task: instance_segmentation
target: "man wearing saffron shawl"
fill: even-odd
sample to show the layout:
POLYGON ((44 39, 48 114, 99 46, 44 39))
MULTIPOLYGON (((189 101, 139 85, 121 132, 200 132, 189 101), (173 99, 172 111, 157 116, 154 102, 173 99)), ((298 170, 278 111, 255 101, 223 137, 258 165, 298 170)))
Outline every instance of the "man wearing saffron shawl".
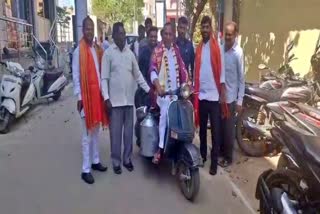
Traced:
POLYGON ((150 77, 151 81, 158 96, 152 100, 157 103, 160 108, 159 136, 159 150, 155 155, 153 161, 155 164, 159 163, 161 157, 161 153, 164 147, 164 143, 166 124, 167 111, 169 106, 170 102, 173 98, 172 96, 164 96, 166 91, 172 91, 177 89, 183 83, 187 82, 188 76, 183 60, 182 60, 178 46, 173 43, 174 38, 172 25, 170 23, 166 23, 163 29, 163 40, 154 50, 151 58, 150 77))
POLYGON ((90 17, 86 17, 83 21, 83 36, 73 54, 72 70, 73 74, 74 94, 78 97, 77 105, 77 109, 81 116, 82 132, 82 154, 83 158, 81 178, 88 184, 94 184, 94 179, 91 173, 91 169, 103 172, 108 169, 100 163, 98 145, 98 139, 99 129, 101 126, 106 127, 108 124, 108 119, 105 112, 103 99, 100 84, 100 64, 103 50, 98 46, 93 43, 94 29, 94 24, 90 17))
POLYGON ((222 143, 222 127, 221 129, 222 118, 229 118, 229 114, 228 107, 225 101, 225 78, 224 59, 223 52, 220 47, 218 42, 212 32, 212 22, 210 17, 204 16, 201 22, 201 28, 202 40, 198 46, 196 51, 195 66, 195 96, 194 103, 196 124, 200 126, 200 152, 204 163, 207 158, 207 124, 208 118, 210 118, 212 143, 210 174, 214 176, 217 172, 218 159, 220 147, 222 143))

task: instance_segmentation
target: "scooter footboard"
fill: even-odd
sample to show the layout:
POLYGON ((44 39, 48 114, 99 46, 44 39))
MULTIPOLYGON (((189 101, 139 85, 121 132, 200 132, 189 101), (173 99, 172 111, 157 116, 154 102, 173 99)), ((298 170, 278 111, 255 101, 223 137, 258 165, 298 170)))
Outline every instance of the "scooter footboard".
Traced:
POLYGON ((191 143, 184 143, 180 149, 179 160, 185 162, 189 167, 193 167, 195 168, 199 167, 199 166, 201 162, 201 157, 199 149, 193 144, 191 143))

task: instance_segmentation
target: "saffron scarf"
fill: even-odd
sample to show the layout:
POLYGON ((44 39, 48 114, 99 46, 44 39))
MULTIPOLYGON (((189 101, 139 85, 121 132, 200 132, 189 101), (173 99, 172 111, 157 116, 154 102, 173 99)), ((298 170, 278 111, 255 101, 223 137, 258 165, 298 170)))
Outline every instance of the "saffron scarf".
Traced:
MULTIPOLYGON (((151 76, 151 72, 154 71, 159 75, 161 68, 163 57, 165 51, 165 47, 163 42, 162 42, 156 46, 151 56, 150 68, 149 71, 149 79, 151 76)), ((172 47, 175 53, 177 64, 179 71, 179 82, 177 82, 177 86, 188 81, 188 74, 181 56, 180 53, 178 46, 175 44, 173 44, 172 47)), ((156 106, 156 91, 154 87, 152 87, 151 96, 152 94, 152 106, 156 106)))
MULTIPOLYGON (((220 48, 218 43, 216 39, 212 36, 209 41, 210 49, 210 56, 212 69, 215 82, 216 86, 220 95, 221 92, 221 85, 220 81, 221 75, 221 57, 220 48)), ((199 124, 199 101, 200 79, 200 75, 201 63, 202 55, 203 41, 201 41, 196 50, 195 67, 195 95, 194 100, 195 118, 195 122, 198 127, 199 124)), ((222 116, 223 118, 227 118, 231 115, 229 113, 227 104, 224 102, 225 103, 221 103, 222 111, 222 116)))
MULTIPOLYGON (((102 95, 100 91, 99 82, 98 76, 97 76, 95 63, 91 52, 90 47, 82 37, 79 44, 80 52, 80 79, 81 93, 83 105, 85 116, 86 127, 89 132, 94 128, 101 125, 105 128, 108 124, 108 120, 106 112, 104 106, 102 95)), ((99 68, 100 68, 103 52, 103 51, 98 45, 94 45, 96 53, 98 58, 99 68)))

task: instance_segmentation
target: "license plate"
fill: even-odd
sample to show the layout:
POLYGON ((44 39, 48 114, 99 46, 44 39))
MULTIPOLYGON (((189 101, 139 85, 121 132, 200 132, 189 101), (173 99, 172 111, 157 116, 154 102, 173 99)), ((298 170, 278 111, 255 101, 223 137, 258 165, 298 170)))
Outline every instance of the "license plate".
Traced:
POLYGON ((173 131, 171 131, 171 138, 176 139, 178 139, 178 134, 173 131))

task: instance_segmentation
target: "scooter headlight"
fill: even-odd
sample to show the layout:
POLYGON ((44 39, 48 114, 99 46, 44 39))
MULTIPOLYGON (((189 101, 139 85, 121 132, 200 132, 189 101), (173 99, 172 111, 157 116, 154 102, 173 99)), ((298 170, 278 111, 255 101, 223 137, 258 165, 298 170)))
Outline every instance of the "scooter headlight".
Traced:
POLYGON ((182 84, 180 91, 180 96, 184 98, 184 99, 188 99, 189 98, 191 94, 191 90, 190 86, 186 83, 182 84))

